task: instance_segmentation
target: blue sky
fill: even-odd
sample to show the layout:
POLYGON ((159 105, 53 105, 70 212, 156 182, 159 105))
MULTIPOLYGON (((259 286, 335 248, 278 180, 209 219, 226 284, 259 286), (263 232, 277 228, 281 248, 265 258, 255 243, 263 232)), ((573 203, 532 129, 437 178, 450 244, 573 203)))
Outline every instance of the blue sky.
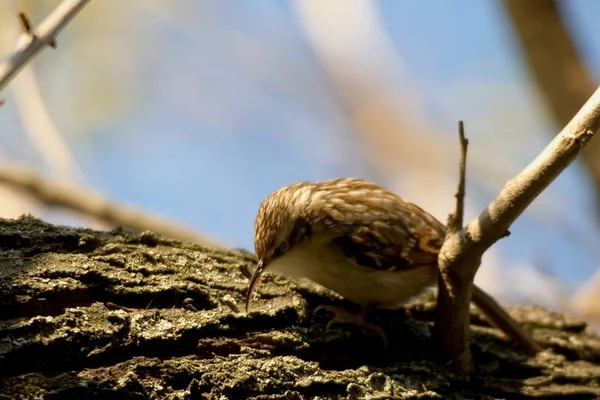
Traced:
MULTIPOLYGON (((234 245, 252 249, 252 223, 258 204, 268 192, 296 180, 315 180, 344 175, 374 176, 360 163, 335 165, 324 161, 337 143, 330 136, 331 129, 352 129, 330 118, 337 113, 343 119, 342 110, 328 86, 327 80, 304 40, 291 11, 280 3, 226 2, 219 7, 220 17, 226 26, 284 52, 297 63, 298 72, 321 84, 320 104, 312 104, 315 94, 263 84, 254 74, 245 72, 230 54, 218 50, 218 38, 201 38, 206 54, 190 54, 182 64, 172 61, 159 73, 193 75, 199 63, 206 65, 199 73, 207 76, 194 79, 200 88, 231 93, 238 87, 245 104, 226 95, 216 96, 216 100, 233 105, 229 112, 237 113, 236 122, 228 124, 206 123, 180 111, 170 100, 148 94, 137 107, 139 111, 116 126, 92 136, 94 158, 81 160, 94 187, 124 202, 136 204, 194 226, 234 245), (315 141, 322 154, 313 152, 315 141), (319 106, 329 108, 326 113, 319 110, 319 106), (265 27, 266 21, 277 26, 265 27), (274 29, 278 38, 270 37, 274 29)), ((506 88, 499 100, 525 110, 513 118, 528 118, 523 125, 530 130, 522 134, 536 136, 538 145, 515 153, 515 171, 526 164, 548 140, 548 125, 535 104, 536 99, 524 70, 501 8, 493 1, 466 1, 457 6, 448 2, 430 0, 417 2, 380 1, 380 10, 387 29, 417 86, 424 94, 427 115, 436 126, 452 133, 457 119, 464 115, 473 143, 486 133, 479 120, 495 106, 486 103, 486 85, 493 89, 506 88), (462 95, 457 105, 453 95, 462 95)), ((596 268, 589 258, 567 244, 560 244, 561 237, 521 220, 513 229, 530 239, 526 245, 518 235, 502 244, 510 258, 532 258, 540 251, 556 253, 557 270, 569 280, 580 281, 596 268), (562 260, 575 260, 582 267, 574 268, 559 265, 562 260)), ((593 13, 597 3, 577 1, 569 4, 574 19, 593 13)), ((573 169, 559 182, 563 187, 582 186, 582 178, 573 169)), ((177 53, 190 44, 184 41, 177 46, 165 46, 164 50, 177 53)), ((484 193, 480 196, 491 199, 493 193, 484 193)), ((169 90, 158 85, 156 91, 169 90)), ((173 60, 182 58, 174 53, 173 60)), ((596 47, 594 41, 586 47, 596 47)))
MULTIPOLYGON (((140 15, 141 45, 134 49, 141 62, 127 65, 131 79, 127 84, 126 106, 80 133, 73 128, 74 112, 57 111, 53 114, 83 170, 89 186, 115 200, 140 207, 188 224, 236 247, 252 248, 252 227, 258 204, 271 191, 295 180, 317 180, 339 176, 360 176, 378 180, 378 172, 368 169, 357 143, 348 144, 352 162, 338 159, 336 149, 353 128, 344 117, 344 111, 305 39, 287 2, 222 0, 180 4, 179 25, 156 15, 140 15)), ((385 27, 423 99, 427 118, 435 128, 455 135, 456 120, 465 119, 474 152, 490 141, 501 144, 497 152, 516 152, 502 156, 511 161, 509 170, 498 172, 508 179, 531 159, 559 129, 550 125, 529 81, 505 15, 498 2, 489 0, 464 0, 458 3, 439 0, 403 1, 377 1, 385 27)), ((556 273, 569 285, 584 282, 597 268, 598 253, 586 251, 527 215, 513 226, 513 236, 499 244, 507 260, 533 261, 542 253, 556 273)), ((599 237, 593 220, 596 216, 581 166, 574 165, 552 186, 568 205, 561 218, 569 220, 594 243, 599 237)), ((600 69, 600 36, 595 29, 600 3, 590 0, 569 0, 568 5, 569 24, 595 77, 600 69)), ((52 67, 69 61, 53 53, 40 57, 40 76, 44 83, 48 103, 64 99, 73 76, 52 67)), ((85 54, 87 65, 99 65, 107 61, 100 47, 85 54)), ((0 126, 20 129, 5 105, 0 126)), ((471 186, 482 206, 496 193, 471 186)), ((14 162, 31 160, 31 150, 19 150, 11 157, 14 162)), ((73 103, 95 104, 92 96, 69 100, 73 103)), ((66 30, 64 41, 75 41, 66 30)), ((92 13, 93 2, 84 12, 92 13)))

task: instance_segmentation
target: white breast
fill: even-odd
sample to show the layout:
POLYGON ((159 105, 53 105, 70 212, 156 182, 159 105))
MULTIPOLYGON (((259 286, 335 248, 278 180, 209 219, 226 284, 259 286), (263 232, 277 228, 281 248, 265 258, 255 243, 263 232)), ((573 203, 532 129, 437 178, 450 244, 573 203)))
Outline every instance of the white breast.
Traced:
POLYGON ((343 297, 358 304, 363 305, 374 303, 381 307, 388 308, 396 307, 416 296, 435 283, 436 275, 435 266, 414 268, 403 271, 382 271, 360 266, 356 264, 349 259, 325 246, 312 243, 298 245, 268 265, 268 271, 287 276, 307 278, 316 283, 339 294, 343 297))

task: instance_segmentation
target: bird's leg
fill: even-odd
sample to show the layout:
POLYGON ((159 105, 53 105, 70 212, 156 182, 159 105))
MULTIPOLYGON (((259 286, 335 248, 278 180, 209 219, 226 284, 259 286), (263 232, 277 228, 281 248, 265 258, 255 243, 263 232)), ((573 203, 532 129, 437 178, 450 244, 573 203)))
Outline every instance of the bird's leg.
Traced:
POLYGON ((334 314, 334 318, 331 319, 326 326, 328 330, 333 324, 340 323, 346 323, 353 324, 361 328, 382 338, 384 342, 384 347, 387 347, 387 337, 383 329, 378 325, 368 322, 366 319, 367 314, 377 305, 374 304, 368 304, 363 306, 360 311, 356 312, 349 311, 343 307, 327 305, 322 305, 315 308, 314 312, 321 310, 325 310, 334 314))

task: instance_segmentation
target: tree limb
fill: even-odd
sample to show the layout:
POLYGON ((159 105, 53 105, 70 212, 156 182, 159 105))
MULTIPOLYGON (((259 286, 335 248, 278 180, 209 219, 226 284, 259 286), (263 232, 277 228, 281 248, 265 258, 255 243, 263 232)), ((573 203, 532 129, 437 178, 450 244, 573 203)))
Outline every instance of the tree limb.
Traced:
POLYGON ((469 373, 473 371, 473 364, 470 352, 468 322, 473 279, 481 262, 481 257, 487 249, 504 236, 513 222, 520 216, 531 203, 579 154, 584 147, 592 138, 600 126, 600 87, 592 96, 570 122, 540 154, 520 173, 505 184, 504 188, 479 216, 458 232, 449 232, 440 253, 439 259, 440 275, 435 333, 446 356, 455 361, 462 372, 469 373))
MULTIPOLYGON (((559 4, 554 0, 523 1, 519 0, 503 0, 503 4, 514 27, 518 42, 522 49, 522 56, 541 96, 541 100, 548 109, 550 117, 558 127, 565 126, 595 89, 594 79, 576 47, 561 15, 559 4)), ((596 202, 600 208, 600 141, 596 141, 586 147, 582 154, 582 160, 588 171, 596 190, 597 197, 596 202)))
POLYGON ((514 351, 513 344, 500 339, 497 331, 481 327, 473 317, 474 342, 481 348, 478 379, 467 381, 450 368, 430 362, 433 351, 427 331, 421 328, 434 318, 429 302, 416 301, 408 305, 405 317, 398 318, 398 310, 372 310, 377 321, 387 321, 386 331, 396 339, 385 352, 372 336, 341 329, 326 329, 327 320, 313 311, 319 305, 340 300, 306 282, 265 278, 256 299, 259 311, 248 315, 241 311, 249 273, 257 262, 249 253, 180 245, 169 240, 150 242, 142 236, 56 226, 28 217, 10 221, 0 220, 0 264, 0 398, 5 399, 146 399, 153 398, 257 400, 262 399, 456 399, 597 399, 600 395, 600 338, 578 320, 538 308, 515 309, 519 321, 531 323, 540 342, 553 347, 542 356, 526 360, 514 351), (185 265, 173 266, 175 260, 185 260, 185 265))
POLYGON ((40 50, 46 46, 56 47, 55 38, 60 32, 72 19, 90 0, 65 0, 43 21, 37 29, 33 30, 26 14, 20 12, 19 17, 24 28, 24 32, 19 40, 15 50, 8 60, 0 65, 0 92, 5 88, 12 78, 14 78, 21 68, 34 58, 40 50))
POLYGON ((113 203, 99 195, 71 186, 52 182, 45 179, 32 170, 5 165, 0 167, 0 183, 8 185, 25 192, 45 204, 63 207, 93 217, 102 222, 127 228, 137 231, 149 230, 174 239, 192 241, 206 245, 218 245, 214 241, 200 235, 191 229, 187 228, 138 210, 113 203))

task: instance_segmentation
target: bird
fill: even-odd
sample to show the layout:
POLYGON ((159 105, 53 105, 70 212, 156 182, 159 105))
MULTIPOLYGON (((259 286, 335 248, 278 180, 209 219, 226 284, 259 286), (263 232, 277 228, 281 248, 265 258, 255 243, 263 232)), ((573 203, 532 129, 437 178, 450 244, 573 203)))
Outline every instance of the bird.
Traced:
MULTIPOLYGON (((254 246, 258 264, 249 282, 246 294, 246 312, 248 312, 252 296, 256 285, 265 271, 294 278, 306 278, 323 287, 360 306, 360 312, 353 312, 341 307, 326 305, 319 306, 314 310, 324 309, 334 314, 327 327, 337 323, 351 323, 382 337, 387 347, 387 337, 381 327, 367 321, 367 314, 374 308, 397 308, 436 285, 438 277, 437 259, 446 236, 446 226, 416 204, 406 201, 396 194, 375 183, 358 178, 339 178, 315 182, 302 181, 290 184, 270 193, 260 204, 254 223, 254 246)), ((474 285, 472 300, 494 326, 498 327, 511 337, 537 352, 542 348, 522 329, 492 297, 474 285)))

